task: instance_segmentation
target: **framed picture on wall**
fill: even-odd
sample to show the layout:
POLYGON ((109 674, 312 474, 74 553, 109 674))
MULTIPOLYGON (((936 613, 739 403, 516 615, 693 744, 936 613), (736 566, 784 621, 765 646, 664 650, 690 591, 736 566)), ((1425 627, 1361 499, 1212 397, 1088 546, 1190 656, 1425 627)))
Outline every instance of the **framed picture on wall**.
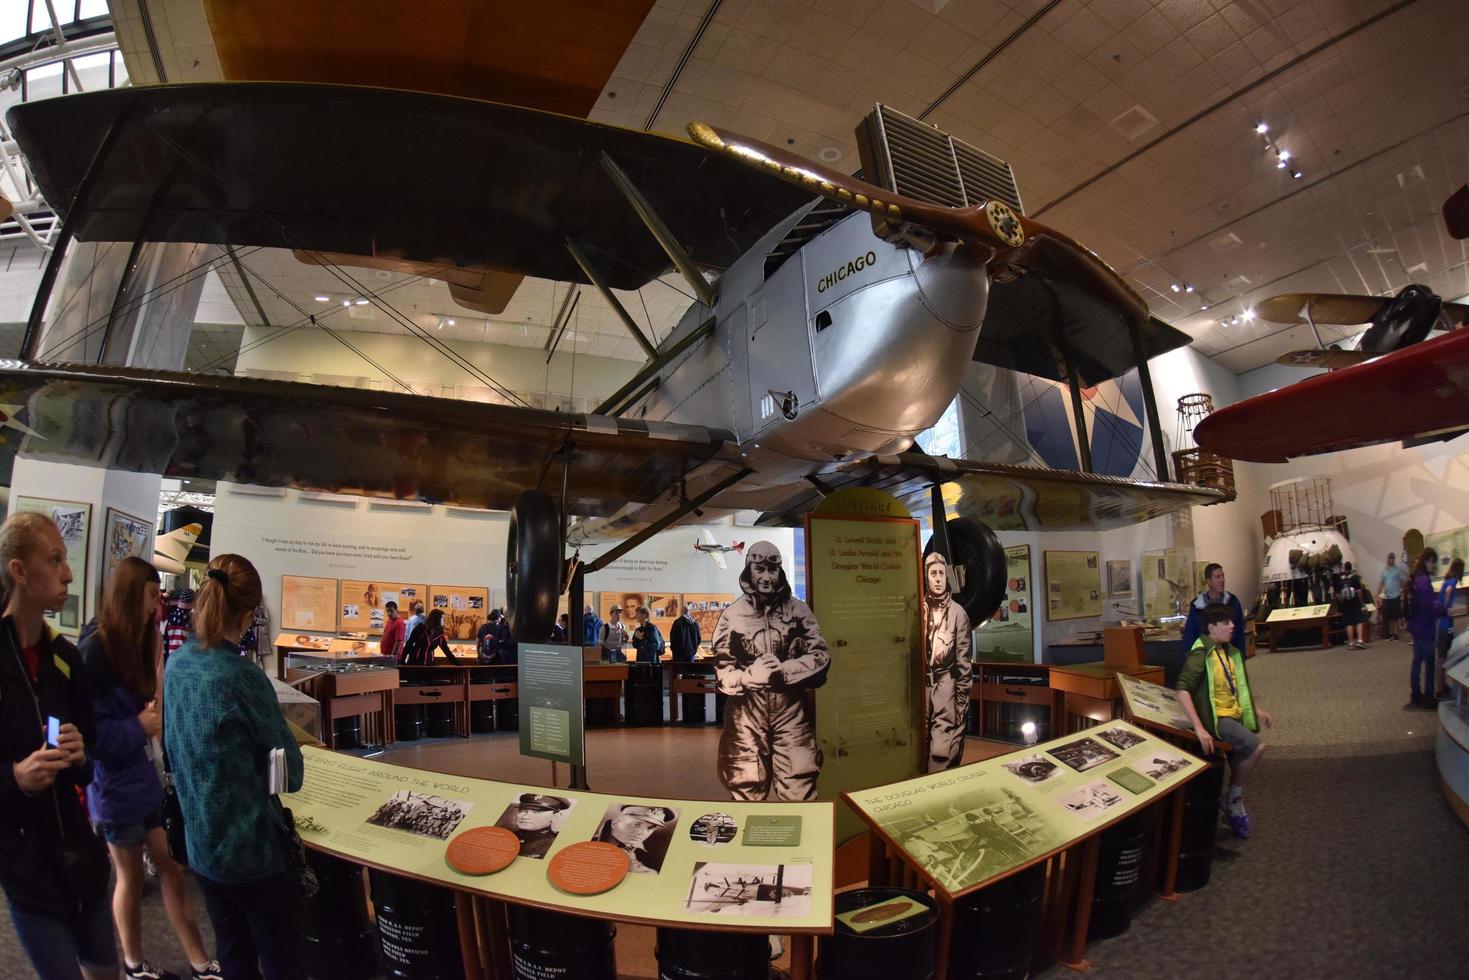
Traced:
POLYGON ((1029 662, 1034 660, 1032 574, 1030 564, 1030 547, 1025 545, 1005 547, 1007 562, 1006 595, 991 618, 975 627, 972 659, 984 662, 1004 661, 1029 662))
POLYGON ((127 557, 150 558, 154 526, 152 522, 135 517, 117 509, 108 507, 106 513, 103 547, 103 563, 102 576, 99 585, 99 607, 107 585, 116 567, 127 557))
POLYGON ((91 524, 92 507, 90 503, 21 496, 15 496, 13 513, 34 512, 44 513, 54 521, 60 531, 66 550, 66 559, 74 577, 68 588, 68 598, 61 609, 46 613, 46 620, 61 633, 73 637, 78 636, 82 625, 86 620, 85 593, 91 524))
POLYGON ((1110 560, 1106 562, 1108 596, 1112 598, 1130 598, 1133 593, 1133 585, 1132 562, 1128 560, 1110 560))

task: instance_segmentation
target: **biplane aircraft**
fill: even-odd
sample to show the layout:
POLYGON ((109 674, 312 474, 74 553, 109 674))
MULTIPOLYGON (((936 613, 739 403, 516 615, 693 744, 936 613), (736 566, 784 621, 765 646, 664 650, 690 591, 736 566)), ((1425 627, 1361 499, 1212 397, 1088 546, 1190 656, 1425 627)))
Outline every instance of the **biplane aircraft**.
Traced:
POLYGON ((579 611, 581 580, 664 528, 755 510, 764 524, 793 524, 831 492, 850 485, 884 488, 929 513, 963 580, 960 598, 978 622, 1004 597, 1005 554, 980 521, 986 501, 1005 496, 1013 527, 1047 530, 1116 527, 1224 498, 1212 489, 924 454, 912 445, 955 398, 971 359, 1085 387, 1115 377, 1189 339, 1163 322, 1093 252, 1023 214, 1009 167, 931 127, 879 106, 858 129, 867 182, 733 133, 693 123, 692 143, 514 106, 432 94, 320 84, 229 83, 112 90, 17 105, 10 123, 46 196, 66 218, 28 329, 23 358, 0 369, 0 402, 18 406, 33 435, 4 432, 6 452, 146 472, 509 510, 508 607, 517 637, 548 636, 562 590, 579 611), (47 361, 41 323, 60 253, 68 242, 179 242, 286 249, 314 260, 371 303, 391 307, 336 257, 588 283, 621 309, 611 289, 636 289, 676 268, 695 299, 635 376, 591 413, 570 413, 288 382, 47 361), (426 147, 405 187, 387 154, 344 155, 363 125, 392 126, 401 145, 426 147), (565 551, 608 538, 621 542, 584 566, 565 551))

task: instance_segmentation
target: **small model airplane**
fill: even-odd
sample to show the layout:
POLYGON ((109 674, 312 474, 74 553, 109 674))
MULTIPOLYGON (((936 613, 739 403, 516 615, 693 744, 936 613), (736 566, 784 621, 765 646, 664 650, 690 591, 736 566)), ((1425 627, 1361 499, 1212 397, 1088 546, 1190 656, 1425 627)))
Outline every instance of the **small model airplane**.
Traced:
MULTIPOLYGON (((66 228, 45 284, 52 284, 66 242, 172 241, 400 260, 583 283, 596 287, 650 356, 645 366, 589 415, 301 383, 76 364, 48 365, 42 326, 50 285, 39 291, 20 361, 0 365, 0 403, 22 405, 37 436, 9 442, 32 456, 140 471, 509 510, 508 609, 516 636, 534 641, 550 634, 560 593, 663 529, 756 510, 765 524, 795 524, 825 496, 848 485, 882 488, 946 528, 972 620, 987 620, 1005 594, 1006 553, 981 517, 988 501, 1012 501, 1008 526, 1042 530, 1115 528, 1224 498, 1208 488, 931 455, 910 448, 953 401, 972 361, 1090 387, 1188 342, 1188 336, 1149 315, 1145 302, 1090 250, 1024 215, 1008 165, 881 105, 859 127, 867 183, 785 150, 702 124, 690 125, 691 143, 519 107, 420 93, 335 85, 227 83, 112 89, 20 104, 10 109, 11 124, 43 192, 65 212, 66 228), (612 291, 641 288, 673 267, 695 298, 671 334, 653 345, 612 291), (436 147, 415 160, 415 178, 385 208, 381 187, 403 185, 393 155, 352 153, 367 119, 406 145, 436 147), (607 538, 622 541, 583 567, 564 550, 607 538)), ((360 295, 414 330, 373 288, 330 265, 360 295)))
POLYGON ((156 538, 153 563, 159 572, 166 574, 182 574, 189 554, 203 529, 201 523, 190 523, 156 538))
POLYGON ((1283 294, 1267 298, 1254 306, 1256 315, 1271 322, 1289 324, 1305 322, 1311 327, 1319 346, 1315 349, 1289 352, 1276 360, 1283 365, 1334 370, 1350 366, 1424 340, 1434 328, 1449 330, 1469 320, 1469 305, 1445 302, 1425 286, 1410 284, 1392 298, 1339 294, 1283 294), (1318 323, 1341 324, 1370 324, 1355 350, 1344 350, 1338 345, 1324 345, 1318 327, 1318 323))
POLYGON ((745 542, 736 542, 729 546, 718 544, 711 530, 706 528, 702 531, 705 541, 702 543, 696 540, 693 547, 695 551, 707 554, 712 558, 720 569, 724 570, 728 567, 724 555, 731 552, 741 554, 745 546, 745 542))

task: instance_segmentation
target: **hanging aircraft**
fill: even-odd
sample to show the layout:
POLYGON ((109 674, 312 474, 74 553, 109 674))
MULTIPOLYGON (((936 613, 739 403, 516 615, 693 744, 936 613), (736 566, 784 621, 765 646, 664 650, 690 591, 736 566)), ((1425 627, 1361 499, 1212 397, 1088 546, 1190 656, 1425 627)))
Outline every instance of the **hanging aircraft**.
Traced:
MULTIPOLYGON (((955 397, 971 359, 1083 387, 1116 377, 1189 339, 1157 319, 1112 270, 1067 236, 1025 217, 1007 165, 882 105, 859 128, 865 171, 887 186, 850 177, 789 152, 701 124, 690 125, 691 143, 522 108, 428 94, 323 85, 233 83, 110 90, 15 106, 9 119, 42 190, 66 218, 27 329, 22 360, 0 366, 0 402, 25 406, 34 436, 1 435, 0 449, 130 470, 510 510, 507 583, 513 630, 527 640, 548 635, 562 590, 579 610, 581 580, 662 529, 754 510, 766 524, 793 524, 833 490, 856 485, 886 489, 933 516, 965 584, 958 598, 982 620, 1005 594, 1005 552, 977 517, 1002 496, 1009 526, 1046 530, 1116 527, 1224 498, 1207 488, 927 455, 912 446, 955 397), (48 364, 41 324, 62 254, 71 240, 86 242, 168 241, 286 249, 309 256, 413 332, 417 328, 331 255, 491 270, 595 286, 651 355, 648 363, 592 413, 580 414, 295 383, 91 365, 48 364), (675 329, 654 346, 611 291, 638 288, 676 268, 695 298, 675 329), (350 153, 357 132, 367 124, 391 127, 403 146, 427 146, 406 186, 390 155, 350 153), (608 538, 622 541, 584 566, 564 550, 608 538)), ((109 330, 124 297, 92 329, 109 330)), ((1155 451, 1161 442, 1145 380, 1155 451)))
POLYGON ((1288 366, 1335 369, 1353 365, 1422 341, 1434 330, 1451 330, 1469 320, 1469 305, 1445 302, 1425 286, 1410 284, 1390 298, 1343 294, 1282 294, 1262 300, 1253 309, 1260 319, 1283 324, 1305 323, 1312 328, 1318 348, 1285 353, 1276 362, 1288 366), (1324 344, 1317 326, 1321 324, 1369 324, 1355 350, 1324 344))
POLYGON ((189 554, 203 530, 203 525, 198 523, 190 523, 156 538, 152 562, 159 572, 166 574, 182 574, 189 554))
POLYGON ((695 551, 701 553, 709 555, 715 562, 719 568, 723 570, 728 568, 727 562, 724 556, 729 553, 742 554, 745 546, 745 542, 737 542, 728 546, 719 544, 711 531, 706 527, 703 531, 704 543, 696 540, 693 546, 695 551))

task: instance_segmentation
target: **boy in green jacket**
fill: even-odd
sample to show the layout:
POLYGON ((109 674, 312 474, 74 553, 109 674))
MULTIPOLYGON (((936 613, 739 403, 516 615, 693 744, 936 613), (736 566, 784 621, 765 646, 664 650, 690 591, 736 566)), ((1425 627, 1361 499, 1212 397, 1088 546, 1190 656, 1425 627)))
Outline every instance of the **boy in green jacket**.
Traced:
POLYGON ((1253 702, 1242 653, 1230 643, 1234 631, 1233 612, 1224 604, 1210 604, 1200 617, 1206 633, 1195 641, 1176 683, 1178 701, 1192 723, 1205 758, 1214 755, 1214 738, 1229 743, 1228 757, 1231 779, 1223 810, 1234 833, 1241 839, 1250 837, 1250 822, 1242 801, 1245 780, 1266 749, 1259 735, 1260 725, 1272 726, 1272 716, 1253 702))

